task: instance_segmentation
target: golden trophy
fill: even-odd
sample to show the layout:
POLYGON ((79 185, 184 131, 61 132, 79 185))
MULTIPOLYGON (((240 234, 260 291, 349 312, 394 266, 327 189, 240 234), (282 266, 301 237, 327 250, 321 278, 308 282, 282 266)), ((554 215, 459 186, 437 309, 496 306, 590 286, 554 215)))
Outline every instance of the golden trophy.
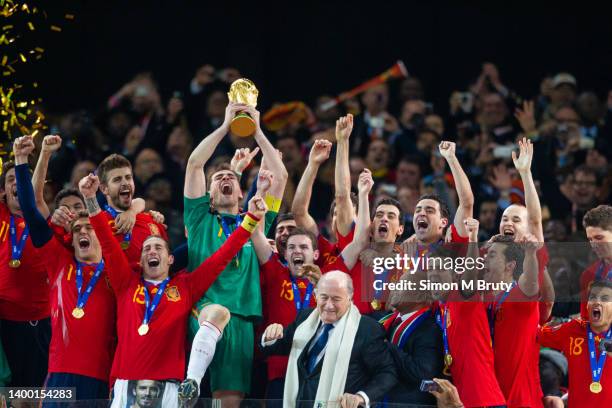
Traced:
MULTIPOLYGON (((248 79, 242 78, 233 82, 228 93, 228 97, 230 102, 246 104, 256 108, 257 103, 258 91, 254 83, 248 79)), ((256 129, 256 124, 253 118, 245 112, 240 112, 235 116, 230 125, 231 132, 236 135, 242 137, 247 137, 253 135, 256 129)))

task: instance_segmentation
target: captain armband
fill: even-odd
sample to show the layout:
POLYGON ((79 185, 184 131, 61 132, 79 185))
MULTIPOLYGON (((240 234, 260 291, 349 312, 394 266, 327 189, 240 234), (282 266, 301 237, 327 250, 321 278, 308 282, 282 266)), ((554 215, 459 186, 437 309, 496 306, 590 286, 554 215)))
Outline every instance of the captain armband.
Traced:
POLYGON ((265 202, 268 208, 268 211, 276 212, 278 213, 282 202, 282 198, 277 198, 272 195, 268 193, 267 193, 265 197, 265 202))
POLYGON ((259 219, 250 213, 247 213, 244 218, 241 224, 242 227, 250 233, 252 233, 258 225, 259 219))

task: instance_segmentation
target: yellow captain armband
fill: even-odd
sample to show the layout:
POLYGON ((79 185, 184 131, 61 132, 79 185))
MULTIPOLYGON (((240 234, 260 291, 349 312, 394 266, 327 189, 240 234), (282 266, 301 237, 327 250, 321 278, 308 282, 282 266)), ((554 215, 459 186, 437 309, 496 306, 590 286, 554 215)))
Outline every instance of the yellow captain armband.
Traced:
POLYGON ((266 193, 265 200, 265 202, 268 208, 268 211, 279 212, 280 207, 282 202, 282 198, 277 198, 268 193, 266 193))
POLYGON ((256 217, 249 213, 247 213, 244 218, 241 224, 242 227, 250 233, 252 233, 255 229, 256 228, 259 221, 256 217))

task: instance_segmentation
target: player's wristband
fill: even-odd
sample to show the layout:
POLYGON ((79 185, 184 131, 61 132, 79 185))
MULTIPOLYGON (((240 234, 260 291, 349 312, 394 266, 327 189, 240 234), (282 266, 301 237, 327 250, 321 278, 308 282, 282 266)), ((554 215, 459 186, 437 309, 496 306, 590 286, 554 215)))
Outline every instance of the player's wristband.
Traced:
POLYGON ((240 180, 242 176, 242 173, 235 170, 233 170, 234 174, 237 176, 238 180, 240 180))
POLYGON ((245 216, 241 224, 242 227, 250 233, 252 233, 255 229, 260 219, 249 212, 245 216))
POLYGON ((265 202, 268 208, 268 211, 278 212, 280 208, 282 202, 282 198, 277 198, 268 193, 267 193, 265 198, 265 202))

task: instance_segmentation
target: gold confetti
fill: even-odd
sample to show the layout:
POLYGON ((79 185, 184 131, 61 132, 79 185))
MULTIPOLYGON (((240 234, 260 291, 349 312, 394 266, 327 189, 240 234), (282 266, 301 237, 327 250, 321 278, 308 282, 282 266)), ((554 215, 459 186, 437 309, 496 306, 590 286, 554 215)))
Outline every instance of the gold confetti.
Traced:
POLYGON ((44 49, 40 47, 35 47, 34 50, 40 53, 43 53, 44 51, 44 49))
POLYGON ((34 25, 30 22, 27 23, 29 29, 33 31, 35 30, 34 25))
POLYGON ((29 102, 19 102, 18 104, 17 102, 17 107, 20 108, 27 107, 28 103, 29 102))
POLYGON ((24 62, 26 62, 27 61, 25 56, 21 53, 19 53, 20 59, 24 62))
POLYGON ((7 54, 6 56, 5 54, 2 58, 2 60, 1 65, 4 66, 6 65, 8 58, 7 54))
POLYGON ((53 31, 57 32, 61 32, 61 28, 57 26, 53 25, 51 25, 50 29, 53 31))
POLYGON ((72 14, 66 14, 65 17, 68 20, 74 20, 74 15, 72 14))
POLYGON ((5 31, 12 29, 15 26, 11 25, 6 25, 2 27, 2 30, 5 31))

